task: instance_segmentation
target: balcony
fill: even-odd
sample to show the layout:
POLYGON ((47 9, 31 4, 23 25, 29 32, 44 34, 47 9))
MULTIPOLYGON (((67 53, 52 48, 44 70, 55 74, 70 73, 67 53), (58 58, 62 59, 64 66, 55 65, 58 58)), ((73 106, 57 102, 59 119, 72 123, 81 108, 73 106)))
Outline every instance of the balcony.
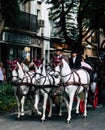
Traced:
POLYGON ((8 23, 5 24, 6 27, 8 27, 20 30, 28 31, 37 33, 38 27, 37 17, 38 16, 34 15, 24 12, 21 11, 18 19, 14 24, 15 25, 10 25, 12 26, 8 25, 8 23))

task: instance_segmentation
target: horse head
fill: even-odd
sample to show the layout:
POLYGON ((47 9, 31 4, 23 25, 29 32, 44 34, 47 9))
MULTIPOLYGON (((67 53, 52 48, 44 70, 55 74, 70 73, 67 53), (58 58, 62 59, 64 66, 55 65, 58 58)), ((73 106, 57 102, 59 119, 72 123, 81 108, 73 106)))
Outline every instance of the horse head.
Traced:
POLYGON ((38 68, 42 67, 43 63, 43 60, 45 59, 33 59, 34 67, 38 69, 38 68))
POLYGON ((18 73, 17 75, 18 64, 17 66, 18 59, 16 59, 13 61, 6 60, 9 65, 9 69, 12 74, 12 81, 16 81, 17 79, 18 73))
POLYGON ((63 57, 53 57, 53 61, 54 71, 57 72, 61 73, 61 69, 63 65, 62 58, 63 57))
POLYGON ((62 57, 53 57, 54 64, 53 62, 54 67, 59 66, 57 65, 62 65, 62 57))
POLYGON ((10 68, 10 71, 16 70, 18 68, 17 61, 18 63, 18 59, 13 60, 15 61, 11 61, 7 60, 7 62, 10 66, 9 70, 10 68))
POLYGON ((35 77, 37 81, 37 83, 40 79, 41 73, 42 75, 43 62, 44 59, 33 59, 34 66, 35 70, 35 77))

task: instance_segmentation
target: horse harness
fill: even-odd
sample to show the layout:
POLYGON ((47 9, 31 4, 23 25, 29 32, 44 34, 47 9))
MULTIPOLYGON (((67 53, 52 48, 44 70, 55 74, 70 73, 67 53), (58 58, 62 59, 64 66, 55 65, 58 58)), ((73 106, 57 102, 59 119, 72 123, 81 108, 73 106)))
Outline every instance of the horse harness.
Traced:
MULTIPOLYGON (((78 86, 77 93, 79 92, 80 88, 80 86, 85 87, 83 88, 89 89, 85 86, 89 84, 82 84, 81 81, 79 74, 78 74, 76 69, 73 69, 71 73, 69 74, 68 75, 70 75, 69 79, 64 83, 63 84, 64 88, 65 87, 69 85, 77 85, 78 86), (75 73, 78 77, 79 81, 77 82, 76 83, 74 75, 75 73), (72 75, 73 75, 73 81, 68 81, 70 80, 72 75)), ((63 77, 65 77, 64 75, 63 77)), ((67 75, 66 75, 66 76, 67 76, 67 75)))

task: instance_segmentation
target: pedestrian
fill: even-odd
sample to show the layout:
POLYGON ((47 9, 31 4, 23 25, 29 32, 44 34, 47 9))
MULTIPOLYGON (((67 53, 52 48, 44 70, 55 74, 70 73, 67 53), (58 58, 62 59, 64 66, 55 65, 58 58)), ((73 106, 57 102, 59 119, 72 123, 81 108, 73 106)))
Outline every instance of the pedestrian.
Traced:
POLYGON ((3 64, 4 63, 0 62, 0 84, 4 82, 5 80, 6 82, 6 72, 4 66, 3 68, 3 64))
POLYGON ((82 56, 79 55, 77 50, 73 50, 71 54, 71 58, 69 60, 69 65, 71 69, 80 69, 81 67, 82 56))

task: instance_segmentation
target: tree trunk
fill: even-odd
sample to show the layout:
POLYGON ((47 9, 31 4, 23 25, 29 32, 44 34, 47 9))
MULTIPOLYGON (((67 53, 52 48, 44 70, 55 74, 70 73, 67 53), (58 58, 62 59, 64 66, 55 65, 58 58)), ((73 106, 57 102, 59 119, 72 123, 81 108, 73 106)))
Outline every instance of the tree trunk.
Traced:
POLYGON ((1 38, 1 34, 4 27, 5 20, 3 19, 1 20, 0 18, 0 36, 1 38))
POLYGON ((2 13, 1 0, 0 1, 0 36, 1 38, 1 33, 4 26, 5 20, 3 18, 2 13))

